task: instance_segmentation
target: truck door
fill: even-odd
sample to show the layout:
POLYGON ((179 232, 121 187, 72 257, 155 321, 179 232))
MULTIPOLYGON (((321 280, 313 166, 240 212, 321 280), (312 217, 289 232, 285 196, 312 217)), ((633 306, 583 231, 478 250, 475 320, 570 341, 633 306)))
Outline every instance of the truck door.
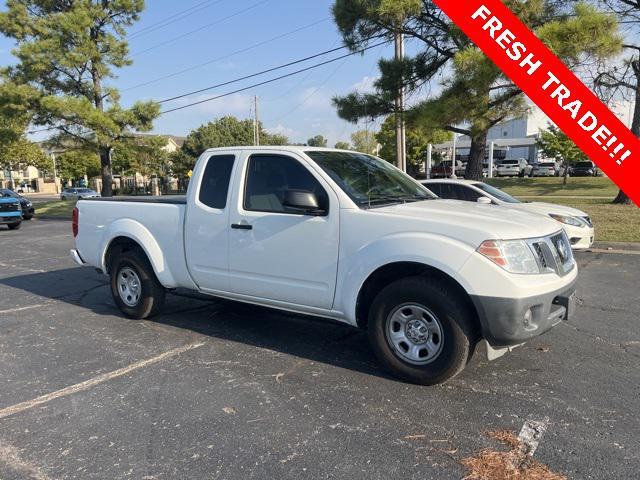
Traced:
POLYGON ((333 306, 338 260, 339 230, 339 205, 337 196, 330 187, 305 160, 288 153, 265 152, 248 154, 244 160, 242 177, 238 183, 242 185, 233 201, 229 247, 229 273, 231 292, 279 302, 329 309, 333 306), (325 214, 315 215, 304 214, 285 205, 284 199, 287 191, 313 192, 325 214))
POLYGON ((237 155, 232 153, 214 154, 206 160, 205 165, 198 165, 202 172, 195 171, 194 178, 201 178, 200 184, 195 187, 195 193, 191 193, 187 206, 185 225, 185 247, 187 266, 194 281, 202 289, 229 292, 228 265, 229 205, 229 185, 237 155))

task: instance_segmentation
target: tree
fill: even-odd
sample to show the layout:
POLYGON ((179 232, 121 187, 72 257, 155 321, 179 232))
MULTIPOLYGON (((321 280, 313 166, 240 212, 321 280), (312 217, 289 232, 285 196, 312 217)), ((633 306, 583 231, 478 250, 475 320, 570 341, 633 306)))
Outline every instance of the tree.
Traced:
POLYGON ((321 135, 317 135, 307 140, 307 145, 311 147, 327 147, 327 140, 321 135))
MULTIPOLYGON (((201 126, 189 133, 181 149, 181 153, 172 156, 172 162, 177 169, 185 174, 194 167, 196 160, 204 150, 211 148, 237 146, 254 145, 254 127, 252 119, 239 120, 232 116, 226 116, 201 126)), ((278 134, 270 134, 264 130, 260 122, 260 144, 265 145, 286 145, 290 142, 286 136, 278 134)))
POLYGON ((338 141, 334 146, 334 148, 344 150, 351 150, 351 146, 349 143, 342 141, 338 141))
MULTIPOLYGON (((625 56, 622 61, 612 65, 608 65, 597 73, 594 82, 597 92, 604 101, 613 100, 617 97, 621 97, 630 101, 633 106, 631 126, 631 131, 635 136, 640 137, 640 41, 637 37, 640 33, 640 0, 602 0, 607 11, 625 21, 625 38, 622 45, 625 56)), ((620 189, 613 203, 617 204, 632 204, 631 199, 620 189)))
MULTIPOLYGON (((380 36, 392 40, 398 32, 414 40, 415 54, 402 60, 379 60, 380 77, 375 83, 375 93, 354 93, 334 99, 339 115, 349 121, 392 114, 396 112, 395 100, 401 88, 406 88, 409 93, 419 90, 424 84, 434 81, 441 72, 447 72, 439 95, 408 108, 406 113, 409 120, 427 127, 440 128, 467 135, 471 138, 470 156, 465 177, 481 180, 487 135, 491 127, 509 118, 519 117, 527 112, 527 104, 520 90, 453 24, 431 0, 335 0, 333 15, 346 44, 354 51, 371 42, 380 42, 380 36)), ((571 66, 579 64, 586 54, 601 57, 614 54, 619 46, 615 19, 599 13, 591 6, 553 0, 505 0, 506 4, 563 60, 571 66)))
POLYGON ((63 183, 70 180, 76 180, 86 176, 90 178, 100 175, 100 159, 96 152, 79 150, 71 150, 61 154, 56 157, 57 171, 59 176, 63 179, 63 183))
MULTIPOLYGON (((408 122, 406 128, 407 162, 408 173, 414 176, 418 174, 421 166, 426 159, 428 145, 442 143, 451 139, 452 133, 441 129, 435 129, 426 127, 421 124, 416 124, 408 122)), ((396 122, 395 115, 389 115, 382 124, 380 131, 377 135, 377 141, 381 144, 380 155, 387 160, 394 158, 396 154, 396 122)), ((433 156, 437 157, 438 153, 434 151, 433 156)))
MULTIPOLYGON (((11 171, 22 170, 29 166, 33 166, 46 172, 50 172, 53 168, 53 164, 51 160, 42 150, 38 145, 30 141, 25 134, 26 124, 26 119, 22 117, 7 115, 7 110, 0 109, 0 171, 8 171, 11 176, 11 171)), ((13 185, 13 178, 11 182, 13 185)))
POLYGON ((370 154, 375 154, 377 149, 377 144, 378 144, 375 133, 371 132, 367 130, 361 130, 354 132, 351 136, 351 140, 353 145, 353 149, 360 152, 370 154))
POLYGON ((554 159, 562 163, 564 167, 563 184, 567 182, 569 166, 575 162, 588 160, 586 156, 575 144, 570 138, 555 125, 549 124, 547 130, 542 130, 537 141, 538 147, 545 157, 554 159))
POLYGON ((159 115, 160 106, 152 102, 136 102, 129 110, 120 107, 118 91, 105 83, 114 76, 113 70, 130 65, 125 30, 136 21, 144 7, 144 0, 87 0, 79 1, 7 0, 7 9, 0 14, 0 32, 16 41, 16 47, 13 52, 19 62, 4 71, 5 81, 24 86, 29 86, 31 93, 23 108, 32 113, 34 125, 54 125, 57 139, 62 142, 72 139, 84 149, 100 155, 103 184, 102 196, 112 196, 111 153, 115 144, 129 135, 130 130, 146 131, 152 129, 152 121, 159 115))

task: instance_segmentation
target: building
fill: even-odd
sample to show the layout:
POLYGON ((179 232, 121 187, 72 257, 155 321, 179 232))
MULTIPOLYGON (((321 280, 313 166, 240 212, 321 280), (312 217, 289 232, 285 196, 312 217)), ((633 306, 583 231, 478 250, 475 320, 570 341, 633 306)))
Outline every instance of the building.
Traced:
MULTIPOLYGON (((528 115, 522 117, 511 119, 496 125, 490 129, 487 137, 486 158, 488 158, 490 145, 493 141, 494 153, 494 160, 524 158, 530 163, 535 163, 543 160, 537 146, 537 140, 541 130, 547 129, 551 121, 537 106, 531 104, 528 115)), ((455 140, 432 146, 434 150, 442 152, 450 160, 455 142, 456 159, 464 161, 468 160, 470 145, 470 138, 465 135, 457 135, 455 140)), ((624 124, 630 127, 632 116, 632 105, 628 102, 621 102, 611 107, 613 112, 621 119, 624 124)))

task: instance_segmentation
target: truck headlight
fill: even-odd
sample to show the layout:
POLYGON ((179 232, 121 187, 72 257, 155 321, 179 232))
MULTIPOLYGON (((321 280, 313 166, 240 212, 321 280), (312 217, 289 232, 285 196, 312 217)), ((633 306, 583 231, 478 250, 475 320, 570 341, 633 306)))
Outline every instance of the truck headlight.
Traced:
POLYGON ((554 214, 549 214, 550 217, 559 222, 565 224, 578 227, 584 226, 584 222, 576 217, 564 215, 554 214))
POLYGON ((527 243, 522 240, 512 240, 508 241, 494 240, 489 240, 484 242, 478 247, 477 251, 497 265, 511 273, 524 274, 535 274, 540 273, 540 269, 533 253, 527 243))

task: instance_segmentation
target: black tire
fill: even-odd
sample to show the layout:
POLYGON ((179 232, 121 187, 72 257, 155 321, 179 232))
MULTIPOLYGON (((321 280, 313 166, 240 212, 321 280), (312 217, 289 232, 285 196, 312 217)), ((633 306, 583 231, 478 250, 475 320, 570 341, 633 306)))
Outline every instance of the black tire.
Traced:
POLYGON ((18 230, 21 226, 21 222, 15 222, 17 223, 12 223, 7 225, 10 230, 18 230))
POLYGON ((144 252, 140 249, 134 249, 120 253, 112 262, 110 269, 111 279, 110 283, 112 295, 116 304, 125 316, 134 319, 143 319, 151 317, 159 312, 163 305, 165 300, 165 288, 159 283, 151 265, 144 252), (136 274, 140 281, 139 283, 141 288, 138 300, 134 305, 127 305, 120 296, 118 288, 118 277, 124 269, 130 269, 136 274))
POLYGON ((33 217, 33 215, 27 215, 29 216, 24 216, 23 219, 24 220, 28 221, 32 219, 33 217))
POLYGON ((371 345, 377 357, 384 367, 394 375, 408 382, 424 385, 431 385, 443 383, 460 373, 472 357, 478 337, 475 330, 472 314, 461 297, 439 280, 422 277, 409 277, 395 282, 381 290, 372 303, 368 321, 368 334, 371 345), (429 363, 417 365, 405 360, 387 337, 387 322, 393 313, 408 304, 416 304, 430 311, 438 323, 442 333, 440 351, 429 363))

